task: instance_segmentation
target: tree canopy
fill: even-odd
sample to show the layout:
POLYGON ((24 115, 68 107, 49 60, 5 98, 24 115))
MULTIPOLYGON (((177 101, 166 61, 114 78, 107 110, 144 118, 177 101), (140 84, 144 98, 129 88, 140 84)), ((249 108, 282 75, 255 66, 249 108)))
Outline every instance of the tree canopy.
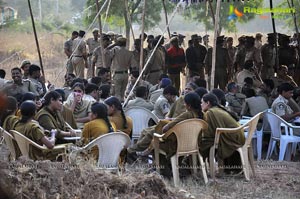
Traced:
MULTIPOLYGON (((242 13, 245 6, 252 7, 262 7, 263 3, 261 0, 253 0, 251 1, 247 1, 225 2, 221 2, 220 15, 220 21, 219 32, 224 29, 230 32, 237 32, 236 24, 237 22, 242 23, 246 23, 250 20, 254 19, 255 15, 250 13, 244 14, 242 13), (230 15, 234 14, 234 10, 235 8, 244 15, 230 18, 230 15)), ((211 10, 208 3, 204 1, 201 3, 193 4, 186 8, 184 15, 187 18, 185 19, 194 20, 204 24, 207 30, 214 30, 214 25, 212 17, 211 10)), ((216 0, 211 2, 212 9, 215 15, 216 5, 216 0)))

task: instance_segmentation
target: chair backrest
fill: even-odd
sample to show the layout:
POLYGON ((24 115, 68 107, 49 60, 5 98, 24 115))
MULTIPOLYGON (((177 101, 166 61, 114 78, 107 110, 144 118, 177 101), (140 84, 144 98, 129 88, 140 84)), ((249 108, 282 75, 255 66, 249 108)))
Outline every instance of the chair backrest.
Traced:
POLYGON ((249 120, 242 125, 236 128, 217 128, 216 130, 215 143, 214 141, 215 148, 219 148, 218 147, 220 136, 221 133, 232 133, 244 131, 246 130, 248 133, 244 146, 250 147, 252 139, 257 127, 257 124, 259 120, 262 113, 260 112, 254 116, 249 120))
POLYGON ((177 139, 177 154, 189 154, 187 153, 198 151, 198 137, 201 130, 206 129, 208 128, 208 124, 203 120, 199 119, 187 119, 177 124, 169 130, 175 134, 177 139))
POLYGON ((14 143, 13 143, 15 139, 14 138, 13 136, 1 127, 0 126, 0 131, 2 132, 5 142, 5 143, 8 148, 10 152, 11 157, 10 155, 11 160, 15 160, 16 158, 16 153, 14 145, 14 143))
POLYGON ((280 139, 281 133, 281 125, 282 123, 286 123, 281 117, 277 115, 272 112, 266 112, 265 115, 266 113, 266 118, 268 123, 269 123, 271 130, 271 136, 276 139, 280 139))
POLYGON ((98 146, 99 152, 97 167, 109 169, 114 169, 118 168, 119 158, 119 156, 122 150, 126 148, 130 145, 130 137, 126 134, 122 132, 112 132, 107 134, 100 136, 86 145, 83 149, 86 150, 90 149, 95 146, 98 146))
POLYGON ((36 143, 19 132, 14 130, 10 130, 10 131, 13 135, 18 144, 18 145, 23 156, 29 157, 29 146, 32 145, 37 148, 43 150, 47 150, 47 148, 36 143))
POLYGON ((252 139, 253 136, 257 128, 257 125, 260 118, 263 113, 261 112, 259 113, 258 113, 254 116, 246 123, 243 126, 242 124, 242 128, 247 129, 248 135, 246 139, 245 144, 246 146, 250 147, 252 139))
POLYGON ((148 124, 150 119, 151 119, 157 124, 159 120, 157 116, 147 109, 140 107, 132 107, 126 110, 125 111, 125 115, 131 118, 133 122, 132 138, 138 138, 140 135, 143 129, 144 129, 150 126, 148 124))

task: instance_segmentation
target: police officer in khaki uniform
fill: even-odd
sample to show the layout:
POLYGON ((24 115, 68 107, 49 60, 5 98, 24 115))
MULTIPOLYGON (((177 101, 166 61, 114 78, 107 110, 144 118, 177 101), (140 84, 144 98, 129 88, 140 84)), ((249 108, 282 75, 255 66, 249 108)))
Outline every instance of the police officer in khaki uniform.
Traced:
POLYGON ((86 43, 88 47, 88 63, 87 78, 91 78, 91 77, 95 76, 94 67, 92 65, 92 56, 95 49, 100 46, 99 34, 99 30, 98 28, 94 28, 92 32, 93 34, 93 38, 88 38, 86 41, 86 43))
POLYGON ((226 48, 228 52, 229 57, 228 70, 228 81, 233 80, 234 76, 234 67, 233 65, 234 61, 234 57, 237 50, 237 48, 233 46, 233 38, 231 37, 227 37, 226 40, 226 48))
POLYGON ((233 111, 239 115, 241 114, 242 107, 246 97, 244 94, 238 92, 239 89, 235 82, 232 82, 227 85, 227 88, 228 92, 225 96, 226 101, 228 102, 228 106, 231 111, 233 111))
POLYGON ((272 33, 269 33, 268 36, 268 43, 264 44, 261 48, 261 55, 263 62, 263 64, 261 72, 261 78, 264 79, 268 79, 274 77, 274 73, 275 73, 274 69, 276 61, 276 52, 275 48, 276 38, 276 34, 272 33))
POLYGON ((259 76, 256 68, 253 68, 253 61, 251 60, 247 60, 244 65, 244 69, 237 74, 237 83, 239 87, 243 87, 244 82, 245 78, 249 77, 253 79, 253 85, 256 89, 257 88, 262 85, 262 81, 260 77, 261 76, 259 76))
POLYGON ((101 46, 99 46, 93 51, 92 58, 92 67, 93 77, 96 73, 96 76, 100 70, 100 69, 105 68, 109 69, 111 65, 110 53, 108 49, 105 49, 111 44, 110 37, 106 35, 105 35, 103 36, 102 37, 102 41, 104 53, 104 59, 102 59, 101 46), (94 75, 94 71, 96 67, 96 72, 94 75))
POLYGON ((67 40, 64 44, 64 51, 68 59, 66 64, 67 72, 68 73, 73 73, 73 67, 71 63, 71 56, 73 51, 72 50, 73 40, 77 38, 78 37, 78 33, 77 31, 73 31, 70 39, 67 40))
POLYGON ((23 71, 23 77, 21 78, 25 79, 28 79, 29 73, 29 68, 31 64, 32 63, 28 60, 23 60, 21 64, 21 68, 23 71))
POLYGON ((294 80, 293 77, 288 75, 288 67, 284 65, 280 65, 277 72, 277 76, 272 78, 272 79, 274 83, 275 88, 276 88, 283 83, 290 83, 292 86, 297 87, 298 87, 298 86, 294 80))
POLYGON ((254 65, 258 70, 259 74, 261 72, 262 66, 262 60, 260 52, 260 50, 254 47, 255 40, 253 36, 246 36, 245 43, 245 49, 246 55, 245 53, 245 58, 244 62, 248 61, 249 60, 253 60, 254 64, 254 65))
POLYGON ((4 86, 1 90, 2 91, 8 96, 12 96, 14 97, 20 102, 23 95, 24 94, 28 92, 32 92, 37 95, 39 95, 38 94, 33 84, 30 80, 24 79, 22 79, 22 76, 21 69, 17 67, 12 69, 11 68, 11 72, 12 80, 6 82, 4 86))
POLYGON ((294 88, 291 84, 287 83, 282 83, 278 88, 279 95, 274 101, 271 108, 272 108, 272 112, 273 112, 284 119, 284 120, 288 122, 292 122, 295 118, 300 116, 300 112, 294 112, 288 104, 289 100, 293 95, 293 92, 294 88))
POLYGON ((116 44, 112 45, 107 48, 110 49, 110 54, 112 61, 111 67, 112 79, 114 83, 115 96, 121 101, 125 100, 124 99, 124 95, 128 81, 128 71, 130 67, 136 67, 136 69, 138 65, 135 61, 132 52, 126 49, 126 38, 120 36, 117 40, 116 44))
MULTIPOLYGON (((155 49, 151 49, 146 60, 150 59, 150 60, 148 63, 147 67, 145 70, 144 76, 146 81, 147 81, 154 85, 155 84, 158 82, 159 78, 163 72, 163 70, 165 66, 165 52, 160 48, 158 48, 154 51, 154 50, 155 49), (154 54, 153 55, 151 58, 150 57, 152 53, 154 54)), ((159 40, 155 39, 152 41, 152 45, 155 46, 157 45, 158 41, 159 40)))
POLYGON ((30 75, 28 79, 29 79, 36 89, 36 91, 40 97, 43 97, 46 92, 47 92, 44 82, 44 78, 45 77, 41 76, 41 68, 38 66, 34 64, 32 64, 29 69, 29 75, 30 75))
POLYGON ((191 41, 192 39, 193 44, 191 48, 187 48, 190 49, 186 51, 186 58, 188 70, 188 75, 189 79, 192 77, 196 76, 200 76, 201 80, 205 78, 204 71, 204 60, 206 56, 207 52, 207 51, 206 47, 200 44, 202 40, 202 37, 197 35, 198 34, 195 34, 191 36, 191 41))
POLYGON ((84 68, 88 68, 87 56, 87 52, 86 43, 83 38, 85 34, 85 32, 81 30, 79 32, 79 36, 75 39, 73 40, 72 47, 73 57, 72 55, 71 61, 72 67, 73 65, 74 72, 77 77, 84 78, 84 68))

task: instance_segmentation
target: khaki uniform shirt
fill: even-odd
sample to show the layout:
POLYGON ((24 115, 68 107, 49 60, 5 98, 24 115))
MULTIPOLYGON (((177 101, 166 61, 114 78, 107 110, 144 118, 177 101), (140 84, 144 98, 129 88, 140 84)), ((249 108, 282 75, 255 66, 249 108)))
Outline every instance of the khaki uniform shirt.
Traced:
MULTIPOLYGON (((72 43, 72 52, 74 52, 73 55, 73 57, 80 56, 83 56, 87 54, 86 42, 83 39, 78 37, 79 38, 74 39, 72 43)), ((77 57, 79 58, 81 57, 77 57)))
POLYGON ((233 93, 230 92, 225 95, 225 98, 228 103, 229 108, 233 111, 237 113, 239 115, 240 115, 242 108, 242 106, 245 100, 246 96, 244 94, 240 93, 235 93, 237 94, 233 93))
MULTIPOLYGON (((165 54, 162 50, 162 49, 157 48, 150 60, 147 67, 145 71, 145 74, 147 74, 151 72, 152 71, 159 70, 163 70, 163 69, 165 65, 165 54)), ((154 50, 151 50, 147 58, 147 60, 149 59, 153 51, 154 50)))
POLYGON ((148 110, 152 111, 154 107, 153 104, 152 104, 148 102, 144 99, 139 97, 137 97, 134 99, 129 101, 127 106, 126 107, 126 108, 135 107, 142 107, 148 109, 148 110))
POLYGON ((175 118, 181 114, 186 111, 186 109, 184 103, 184 97, 183 95, 181 96, 173 103, 169 112, 167 115, 167 117, 171 118, 175 118))
POLYGON ((35 116, 40 125, 46 130, 52 131, 50 130, 55 129, 58 131, 58 132, 62 130, 62 131, 66 131, 68 130, 64 120, 60 112, 56 111, 57 112, 52 112, 49 108, 45 107, 43 107, 35 116))
POLYGON ((283 97, 284 96, 279 95, 274 101, 271 108, 272 108, 272 112, 279 116, 282 116, 288 114, 292 114, 293 112, 293 111, 289 105, 288 104, 288 100, 283 97))
POLYGON ((154 105, 154 110, 152 112, 160 119, 164 119, 166 115, 170 110, 170 104, 166 98, 162 95, 157 99, 157 100, 155 104, 154 105))
POLYGON ((100 46, 96 48, 93 52, 92 57, 92 61, 96 63, 95 64, 96 68, 102 67, 106 68, 110 68, 111 64, 110 54, 108 50, 106 49, 104 49, 104 64, 102 58, 101 48, 100 46))
POLYGON ((88 38, 86 41, 86 43, 88 47, 89 56, 90 55, 92 55, 93 51, 98 47, 100 46, 100 40, 97 40, 97 41, 93 38, 88 38))
POLYGON ((287 75, 283 77, 273 77, 272 79, 274 83, 274 88, 276 88, 283 83, 289 83, 295 87, 298 87, 297 83, 295 82, 291 76, 287 75))
POLYGON ((253 60, 256 66, 260 66, 258 65, 262 63, 262 58, 260 52, 260 50, 256 49, 258 48, 253 47, 250 49, 246 49, 246 53, 244 63, 249 60, 253 60))
POLYGON ((36 90, 33 83, 29 80, 25 79, 24 78, 19 86, 19 84, 15 84, 13 80, 7 81, 2 89, 2 91, 8 95, 9 96, 13 96, 22 95, 28 92, 32 92, 36 94, 37 95, 39 95, 36 90))
POLYGON ((72 52, 73 39, 72 41, 72 39, 68 39, 64 44, 64 49, 68 51, 68 52, 72 52))
POLYGON ((44 92, 43 87, 41 82, 37 80, 32 78, 28 78, 31 82, 31 84, 32 82, 36 90, 39 95, 40 96, 44 94, 44 92))
MULTIPOLYGON (((40 145, 43 145, 41 141, 41 140, 45 135, 42 129, 38 124, 31 122, 27 123, 17 123, 15 127, 15 130, 21 133, 27 137, 28 138, 40 145)), ((45 154, 39 149, 31 145, 29 145, 29 158, 35 160, 40 160, 47 159, 45 154)))
POLYGON ((127 71, 130 67, 134 67, 133 68, 138 66, 134 59, 133 54, 132 52, 123 47, 116 46, 110 50, 110 55, 112 60, 111 69, 111 70, 114 75, 114 72, 119 71, 123 71, 121 72, 127 71))
POLYGON ((264 67, 263 65, 263 67, 269 68, 273 68, 275 66, 276 52, 275 47, 269 44, 264 44, 261 49, 261 55, 263 62, 264 67))

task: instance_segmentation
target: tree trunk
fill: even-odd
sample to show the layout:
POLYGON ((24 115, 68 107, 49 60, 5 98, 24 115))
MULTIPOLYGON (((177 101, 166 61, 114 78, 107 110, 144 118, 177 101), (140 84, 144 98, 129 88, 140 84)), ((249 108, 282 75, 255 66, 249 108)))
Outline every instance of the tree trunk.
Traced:
POLYGON ((125 6, 124 7, 124 12, 123 10, 124 15, 125 25, 125 32, 126 36, 125 34, 127 40, 126 45, 127 49, 129 49, 130 43, 130 23, 128 19, 128 17, 125 6))

